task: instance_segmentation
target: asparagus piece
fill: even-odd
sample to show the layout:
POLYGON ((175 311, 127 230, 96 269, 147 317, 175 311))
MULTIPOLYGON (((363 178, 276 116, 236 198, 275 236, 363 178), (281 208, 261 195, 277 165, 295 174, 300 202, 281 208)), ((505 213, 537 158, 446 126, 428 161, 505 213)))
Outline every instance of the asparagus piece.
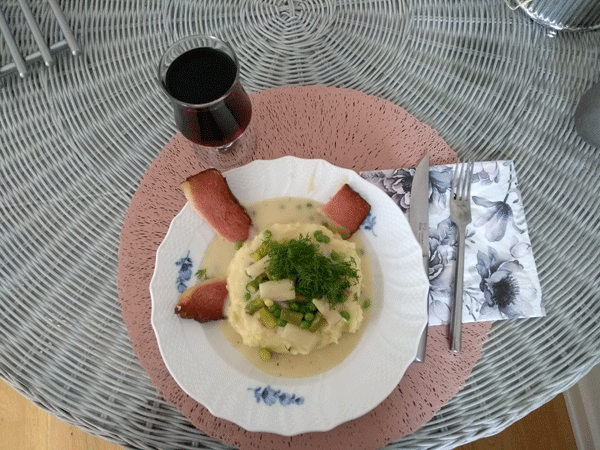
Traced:
POLYGON ((301 321, 303 320, 304 314, 300 312, 293 311, 289 309, 286 309, 282 308, 280 318, 281 319, 298 326, 300 326, 301 321))
POLYGON ((248 282, 246 286, 246 290, 252 294, 258 291, 259 289, 259 284, 268 279, 267 274, 263 272, 263 273, 259 275, 255 278, 249 282, 248 282))
POLYGON ((267 328, 274 328, 277 324, 277 320, 274 316, 266 307, 263 307, 258 310, 259 318, 262 324, 267 328))
POLYGON ((265 241, 253 252, 252 252, 250 256, 256 261, 258 261, 268 254, 270 249, 270 245, 271 245, 269 241, 265 241))
POLYGON ((245 308, 246 313, 250 315, 254 315, 258 310, 265 306, 264 302, 260 296, 258 296, 247 304, 245 308))

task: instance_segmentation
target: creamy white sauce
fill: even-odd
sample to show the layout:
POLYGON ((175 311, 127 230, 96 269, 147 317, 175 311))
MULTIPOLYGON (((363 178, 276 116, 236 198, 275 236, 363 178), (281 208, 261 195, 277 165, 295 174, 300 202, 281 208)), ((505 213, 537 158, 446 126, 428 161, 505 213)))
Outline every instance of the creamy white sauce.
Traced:
MULTIPOLYGON (((334 367, 345 359, 357 345, 369 316, 369 309, 364 309, 363 323, 355 333, 344 333, 337 344, 332 344, 304 355, 274 354, 272 361, 265 362, 260 359, 257 348, 244 345, 241 337, 226 320, 221 321, 221 329, 228 341, 241 352, 244 357, 257 368, 272 375, 294 378, 312 376, 326 371, 334 367)), ((323 218, 319 212, 320 203, 307 199, 285 197, 259 202, 245 207, 252 218, 254 228, 253 236, 274 224, 299 223, 311 223, 322 224, 323 218)), ((208 248, 203 261, 202 266, 210 278, 226 278, 228 274, 228 265, 236 252, 234 244, 216 236, 208 248)), ((349 241, 354 242, 361 258, 362 284, 360 305, 366 300, 370 301, 373 295, 372 278, 370 262, 363 243, 357 233, 349 241)))

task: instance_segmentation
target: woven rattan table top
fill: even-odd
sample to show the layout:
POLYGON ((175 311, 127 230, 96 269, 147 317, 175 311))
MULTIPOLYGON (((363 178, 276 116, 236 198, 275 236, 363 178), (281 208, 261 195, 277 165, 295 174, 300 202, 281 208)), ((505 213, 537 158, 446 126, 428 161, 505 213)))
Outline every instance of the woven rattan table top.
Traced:
MULTIPOLYGON (((517 168, 547 312, 541 321, 495 323, 481 357, 463 390, 439 411, 431 422, 388 448, 450 448, 498 432, 572 385, 600 361, 600 208, 600 151, 582 141, 574 131, 573 114, 580 96, 600 77, 600 31, 556 32, 537 24, 521 11, 508 8, 503 0, 443 1, 331 1, 113 1, 59 1, 81 48, 82 55, 59 54, 53 67, 32 67, 26 80, 14 74, 0 78, 0 377, 55 416, 127 448, 226 448, 196 431, 181 414, 162 399, 137 361, 122 320, 116 288, 117 254, 123 218, 142 175, 175 132, 170 109, 155 82, 155 66, 165 48, 178 38, 194 33, 216 33, 234 45, 242 63, 242 81, 249 91, 292 85, 325 85, 355 89, 390 100, 434 128, 464 160, 514 159, 517 168)), ((36 50, 16 0, 7 0, 1 6, 24 55, 36 50)), ((51 45, 62 38, 49 10, 42 3, 32 9, 51 45)), ((9 51, 0 40, 0 68, 11 61, 9 51)))

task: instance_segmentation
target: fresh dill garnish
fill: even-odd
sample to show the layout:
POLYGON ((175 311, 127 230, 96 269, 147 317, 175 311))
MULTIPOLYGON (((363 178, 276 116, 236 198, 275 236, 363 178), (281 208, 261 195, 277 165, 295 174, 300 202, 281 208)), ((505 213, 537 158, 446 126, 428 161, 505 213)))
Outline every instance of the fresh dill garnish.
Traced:
POLYGON ((348 260, 337 253, 335 260, 320 253, 317 245, 312 241, 310 237, 301 235, 298 239, 292 239, 283 243, 272 241, 269 252, 270 263, 267 271, 271 279, 275 280, 287 278, 294 282, 296 293, 310 299, 326 299, 332 304, 345 302, 347 296, 345 291, 358 282, 358 274, 354 259, 348 260))
POLYGON ((195 274, 195 276, 199 279, 197 280, 203 281, 208 279, 208 277, 206 273, 206 269, 199 269, 195 274))

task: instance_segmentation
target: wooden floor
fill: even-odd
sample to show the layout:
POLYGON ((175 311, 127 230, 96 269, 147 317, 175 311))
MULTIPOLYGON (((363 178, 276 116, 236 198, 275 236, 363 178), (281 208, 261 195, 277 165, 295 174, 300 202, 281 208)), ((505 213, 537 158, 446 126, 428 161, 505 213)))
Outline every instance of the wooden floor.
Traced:
MULTIPOLYGON (((0 450, 121 450, 118 446, 87 434, 75 427, 67 425, 41 410, 0 380, 0 450)), ((462 450, 577 450, 563 396, 559 395, 555 399, 533 412, 498 435, 471 443, 458 448, 462 450)))

